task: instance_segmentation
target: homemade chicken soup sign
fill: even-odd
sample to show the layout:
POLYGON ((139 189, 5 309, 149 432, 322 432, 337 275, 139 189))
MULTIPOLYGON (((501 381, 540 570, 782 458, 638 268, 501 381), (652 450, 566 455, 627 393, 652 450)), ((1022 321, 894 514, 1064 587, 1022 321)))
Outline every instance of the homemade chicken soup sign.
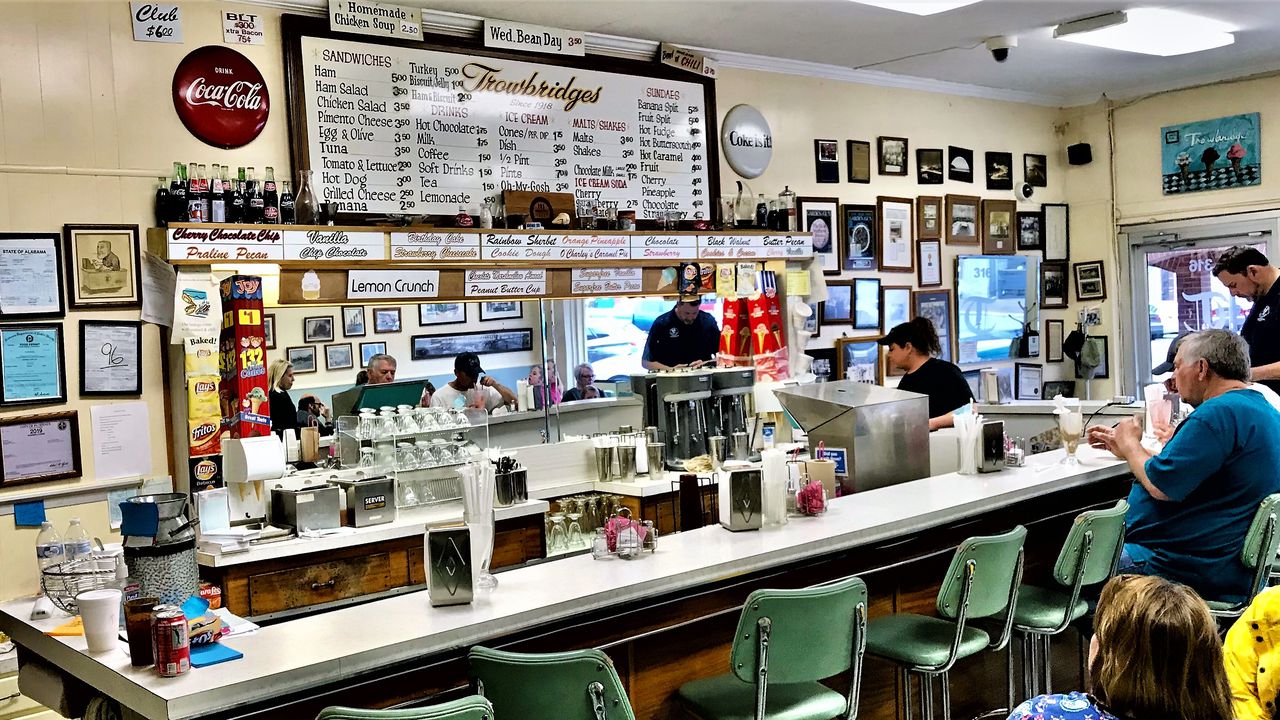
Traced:
POLYGON ((540 192, 573 192, 579 201, 614 203, 619 210, 635 209, 638 218, 663 218, 676 211, 686 218, 709 218, 708 160, 704 87, 700 84, 469 55, 303 36, 301 40, 307 147, 318 194, 346 212, 453 215, 465 207, 475 214, 482 203, 500 198, 504 189, 540 192))

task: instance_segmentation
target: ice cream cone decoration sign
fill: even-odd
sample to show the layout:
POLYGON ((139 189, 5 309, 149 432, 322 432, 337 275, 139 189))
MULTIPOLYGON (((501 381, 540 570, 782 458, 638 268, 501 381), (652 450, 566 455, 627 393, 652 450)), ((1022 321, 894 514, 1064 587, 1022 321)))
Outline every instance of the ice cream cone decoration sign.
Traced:
POLYGON ((776 274, 770 271, 764 271, 760 273, 761 292, 748 299, 751 332, 756 341, 753 360, 757 373, 757 381, 776 381, 790 377, 780 298, 777 291, 776 274))
POLYGON ((749 345, 749 331, 747 327, 746 302, 743 298, 731 297, 723 301, 722 310, 720 342, 717 364, 722 367, 748 366, 751 361, 749 345))

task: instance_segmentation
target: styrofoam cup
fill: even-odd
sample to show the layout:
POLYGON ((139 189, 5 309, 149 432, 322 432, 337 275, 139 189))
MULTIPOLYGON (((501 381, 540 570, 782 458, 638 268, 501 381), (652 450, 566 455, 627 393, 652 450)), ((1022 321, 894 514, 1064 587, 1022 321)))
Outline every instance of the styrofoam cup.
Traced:
POLYGON ((75 596, 77 607, 82 619, 85 636, 89 652, 94 653, 106 652, 115 649, 118 645, 118 638, 122 597, 121 591, 117 589, 99 589, 82 592, 75 596))

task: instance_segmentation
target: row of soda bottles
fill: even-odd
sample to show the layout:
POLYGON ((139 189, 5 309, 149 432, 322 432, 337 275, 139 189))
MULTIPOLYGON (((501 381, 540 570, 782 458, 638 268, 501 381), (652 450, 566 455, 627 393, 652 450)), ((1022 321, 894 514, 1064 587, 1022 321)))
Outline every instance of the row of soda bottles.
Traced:
POLYGON ((160 179, 155 198, 155 215, 158 227, 173 222, 205 223, 291 224, 312 222, 319 203, 305 174, 300 181, 296 197, 288 180, 277 185, 273 167, 265 167, 265 180, 258 181, 254 167, 239 167, 235 179, 229 177, 230 167, 214 164, 211 174, 204 164, 174 162, 173 177, 160 179))
POLYGON ((60 536, 52 524, 47 520, 43 522, 36 541, 36 554, 41 570, 60 563, 86 558, 92 556, 92 545, 90 537, 78 518, 72 518, 64 535, 60 536))

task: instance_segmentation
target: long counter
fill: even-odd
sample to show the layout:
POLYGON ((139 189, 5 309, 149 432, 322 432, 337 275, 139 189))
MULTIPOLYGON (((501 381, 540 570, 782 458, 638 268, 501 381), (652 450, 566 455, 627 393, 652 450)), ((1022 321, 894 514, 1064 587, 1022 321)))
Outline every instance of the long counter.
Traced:
MULTIPOLYGON (((31 599, 0 604, 0 628, 14 637, 25 657, 36 657, 148 719, 219 717, 247 705, 266 705, 287 695, 333 687, 380 670, 555 625, 571 618, 655 598, 688 594, 722 581, 894 540, 991 513, 1047 494, 1104 483, 1128 476, 1126 465, 1107 454, 1082 447, 1080 466, 1060 465, 1061 451, 1029 458, 1028 466, 988 475, 941 475, 836 499, 823 517, 794 519, 783 527, 735 535, 716 526, 660 538, 657 553, 635 561, 595 561, 589 556, 576 556, 499 573, 500 587, 468 606, 430 609, 425 593, 411 593, 265 626, 255 634, 228 639, 226 644, 244 653, 243 659, 164 680, 149 669, 132 669, 124 647, 99 655, 87 655, 83 637, 49 637, 43 633, 64 622, 65 617, 29 622, 31 599)), ((24 684, 23 691, 45 701, 50 700, 24 684)))

